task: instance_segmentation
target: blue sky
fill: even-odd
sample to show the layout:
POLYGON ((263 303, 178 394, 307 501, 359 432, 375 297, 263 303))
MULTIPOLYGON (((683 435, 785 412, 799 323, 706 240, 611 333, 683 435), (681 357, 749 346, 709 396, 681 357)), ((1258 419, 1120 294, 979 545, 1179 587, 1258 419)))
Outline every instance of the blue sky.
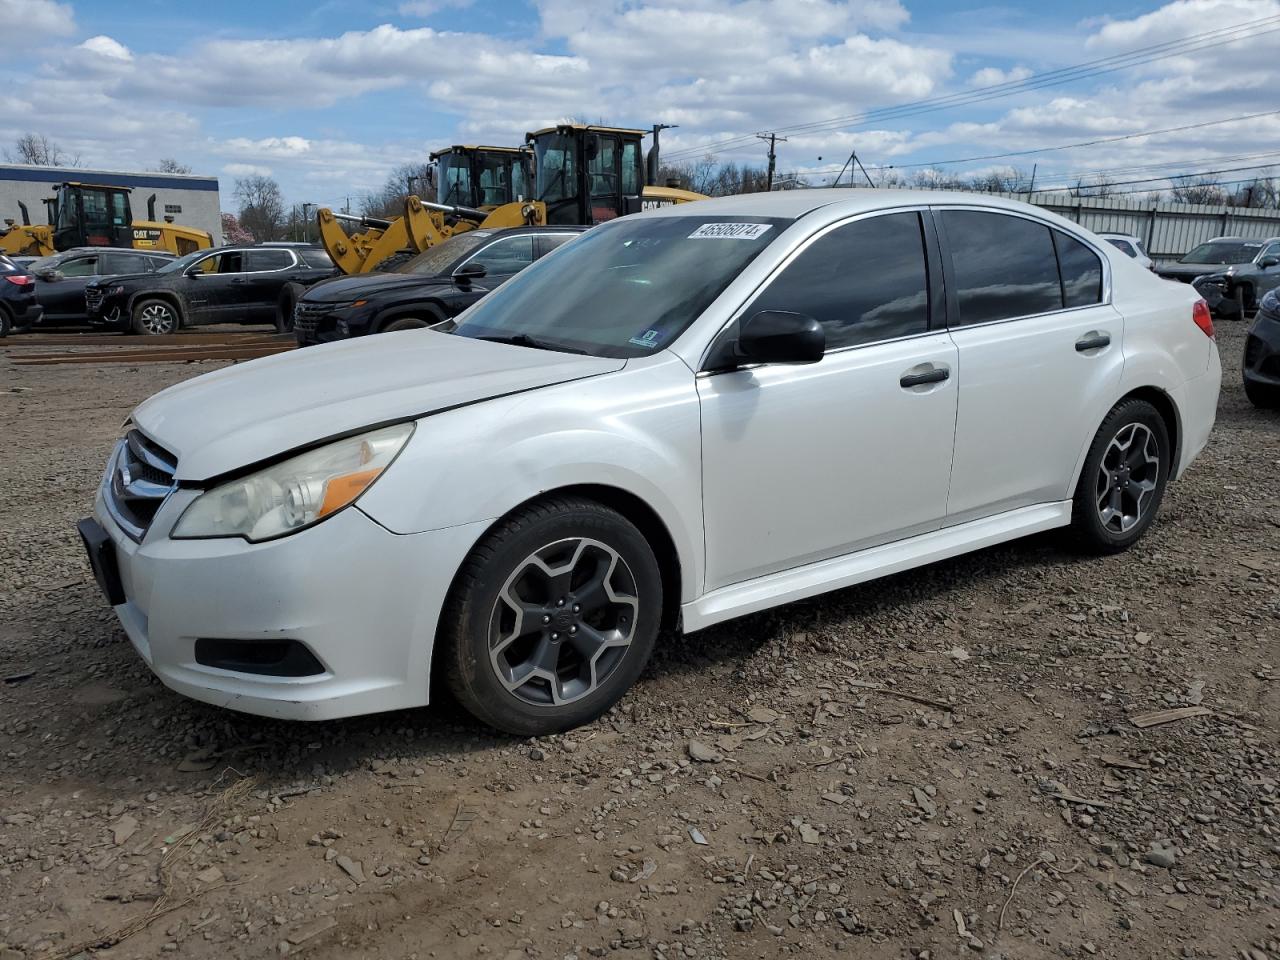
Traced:
MULTIPOLYGON (((0 0, 0 20, 22 43, 9 43, 0 70, 0 146, 29 131, 44 134, 91 166, 138 170, 169 156, 222 180, 224 208, 232 208, 235 177, 258 171, 278 178, 290 202, 340 203, 377 187, 392 168, 454 142, 518 143, 525 130, 567 118, 647 127, 657 121, 680 124, 662 140, 666 156, 688 162, 762 162, 765 149, 748 135, 980 88, 1280 13, 1280 0, 1176 0, 1166 3, 1021 2, 992 5, 920 0, 429 0, 221 2, 0 0)), ((828 180, 853 148, 877 178, 883 167, 1031 149, 1278 109, 1280 33, 1250 33, 1236 43, 982 103, 853 126, 836 124, 794 132, 779 148, 779 168, 828 180)), ((1260 167, 1280 151, 1280 116, 1002 161, 944 166, 965 173, 1015 164, 1047 184, 1098 171, 1115 180, 1254 162, 1260 167)))

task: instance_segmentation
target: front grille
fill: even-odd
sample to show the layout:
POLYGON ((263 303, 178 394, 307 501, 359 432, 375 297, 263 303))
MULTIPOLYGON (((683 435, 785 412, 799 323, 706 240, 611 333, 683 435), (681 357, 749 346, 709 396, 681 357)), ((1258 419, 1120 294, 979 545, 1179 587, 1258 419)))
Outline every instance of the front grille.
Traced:
POLYGON ((135 429, 118 443, 112 458, 104 496, 109 512, 130 537, 138 541, 142 539, 159 509, 175 486, 176 458, 135 429))
POLYGON ((104 292, 99 288, 86 287, 85 292, 85 298, 86 306, 91 312, 95 312, 100 308, 104 298, 104 292))
POLYGON ((314 334, 319 325, 321 320, 333 311, 333 305, 325 303, 312 303, 303 301, 296 304, 294 316, 294 332, 304 338, 314 334))

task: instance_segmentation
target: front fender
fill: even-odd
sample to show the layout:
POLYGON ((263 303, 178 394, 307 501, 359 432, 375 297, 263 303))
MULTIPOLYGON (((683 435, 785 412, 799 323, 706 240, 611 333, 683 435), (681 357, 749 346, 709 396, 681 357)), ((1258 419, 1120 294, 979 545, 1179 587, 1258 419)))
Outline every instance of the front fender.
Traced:
POLYGON ((650 358, 610 374, 491 400, 423 418, 408 446, 360 502, 360 507, 385 528, 402 535, 484 521, 493 522, 521 504, 555 490, 586 485, 614 488, 640 499, 658 516, 671 536, 681 567, 685 603, 701 589, 703 565, 699 405, 691 371, 669 353, 666 358, 650 358))

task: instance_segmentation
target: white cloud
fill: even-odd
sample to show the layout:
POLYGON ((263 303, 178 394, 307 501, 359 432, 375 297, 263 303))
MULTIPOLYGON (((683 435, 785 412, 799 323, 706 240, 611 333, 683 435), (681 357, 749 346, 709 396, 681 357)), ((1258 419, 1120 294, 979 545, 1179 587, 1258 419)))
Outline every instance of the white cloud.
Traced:
POLYGON ((271 176, 273 172, 273 168, 265 166, 241 163, 229 163, 222 166, 222 172, 234 177, 242 177, 258 175, 265 176, 271 176))
POLYGON ((99 35, 90 38, 81 43, 78 48, 98 56, 120 61, 128 62, 133 60, 133 55, 128 48, 111 37, 103 35, 99 35))
MULTIPOLYGON (((49 0, 0 0, 0 22, 7 25, 11 41, 18 38, 28 43, 35 39, 48 36, 65 36, 75 32, 74 14, 70 5, 49 0)), ((7 55, 12 55, 13 50, 9 50, 7 55)))
POLYGON ((427 17, 447 8, 463 9, 473 5, 474 0, 406 0, 398 5, 398 14, 408 17, 427 17))
POLYGON ((1017 66, 1006 71, 993 67, 989 67, 978 70, 969 78, 969 86, 974 87, 981 87, 992 86, 1025 79, 1033 74, 1033 71, 1025 67, 1017 66))

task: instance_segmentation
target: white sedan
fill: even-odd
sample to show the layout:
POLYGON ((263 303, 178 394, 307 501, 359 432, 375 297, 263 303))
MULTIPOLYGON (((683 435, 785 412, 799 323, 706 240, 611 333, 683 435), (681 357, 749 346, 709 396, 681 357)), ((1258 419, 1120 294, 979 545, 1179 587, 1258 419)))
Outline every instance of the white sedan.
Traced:
POLYGON ((138 407, 104 474, 93 519, 79 524, 97 577, 137 651, 169 688, 203 701, 257 714, 307 720, 426 705, 434 672, 479 719, 527 736, 572 728, 608 710, 639 677, 656 643, 736 617, 1051 528, 1066 527, 1094 551, 1123 551, 1153 523, 1168 481, 1182 475, 1205 444, 1214 421, 1221 371, 1208 310, 1189 287, 1168 284, 1075 224, 1028 205, 967 194, 803 190, 702 201, 630 216, 597 227, 532 266, 462 315, 452 332, 412 331, 340 343, 234 366, 167 389, 138 407))

